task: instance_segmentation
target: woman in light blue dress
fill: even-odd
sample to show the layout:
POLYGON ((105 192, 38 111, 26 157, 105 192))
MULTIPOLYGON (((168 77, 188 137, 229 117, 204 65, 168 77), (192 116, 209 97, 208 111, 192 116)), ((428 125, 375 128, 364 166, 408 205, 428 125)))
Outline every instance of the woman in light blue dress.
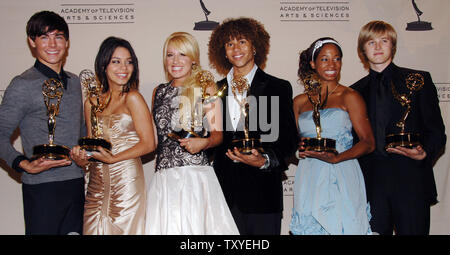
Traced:
MULTIPOLYGON (((361 96, 354 90, 338 83, 342 62, 342 51, 340 46, 334 39, 328 37, 317 40, 307 49, 301 53, 298 73, 300 80, 304 81, 306 75, 315 74, 321 83, 321 97, 324 104, 320 109, 321 137, 335 139, 337 153, 309 151, 304 151, 304 142, 299 145, 299 164, 296 172, 294 192, 294 206, 290 228, 292 234, 299 235, 313 235, 326 234, 337 235, 346 234, 355 235, 372 234, 369 223, 370 211, 366 198, 365 183, 357 158, 374 150, 374 138, 367 114, 365 104, 361 96), (360 140, 353 146, 352 127, 360 140)), ((302 138, 317 136, 315 123, 313 119, 313 106, 306 93, 294 97, 294 110, 299 131, 302 138)), ((313 102, 318 95, 312 95, 313 102)))

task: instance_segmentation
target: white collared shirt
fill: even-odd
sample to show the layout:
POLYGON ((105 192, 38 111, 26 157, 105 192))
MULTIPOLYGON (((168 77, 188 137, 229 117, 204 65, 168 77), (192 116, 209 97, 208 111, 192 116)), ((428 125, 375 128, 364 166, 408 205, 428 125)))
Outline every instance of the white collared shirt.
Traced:
MULTIPOLYGON (((231 81, 233 80, 234 76, 234 68, 231 68, 231 69, 227 75, 227 81, 229 85, 227 101, 228 109, 229 111, 232 124, 234 130, 236 130, 240 119, 241 113, 241 111, 240 106, 238 102, 234 97, 231 87, 231 81)), ((251 86, 253 79, 258 68, 259 67, 255 64, 252 69, 245 77, 251 86)), ((237 93, 236 95, 238 99, 240 101, 247 96, 247 91, 244 91, 243 95, 241 95, 237 93)))

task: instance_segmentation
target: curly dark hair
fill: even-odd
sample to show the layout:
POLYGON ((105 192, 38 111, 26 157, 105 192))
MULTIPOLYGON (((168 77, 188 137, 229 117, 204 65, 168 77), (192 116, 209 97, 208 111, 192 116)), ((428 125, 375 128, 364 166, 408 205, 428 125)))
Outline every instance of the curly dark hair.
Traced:
POLYGON ((266 64, 267 56, 269 52, 270 44, 270 36, 261 23, 256 20, 251 18, 242 17, 237 19, 231 18, 224 20, 212 33, 208 45, 208 54, 210 66, 216 70, 219 74, 226 75, 232 67, 232 64, 226 59, 225 44, 232 39, 241 39, 243 38, 249 41, 254 47, 256 51, 256 54, 254 59, 259 68, 264 69, 266 64))
MULTIPOLYGON (((318 41, 331 40, 337 42, 336 40, 330 37, 323 37, 314 41, 307 49, 303 50, 300 54, 299 61, 298 76, 301 82, 308 74, 316 73, 315 72, 315 70, 311 68, 310 62, 312 61, 316 61, 317 57, 318 57, 319 53, 325 44, 329 44, 328 43, 324 43, 323 45, 316 49, 315 53, 314 51, 314 56, 312 56, 313 51, 315 46, 318 41)), ((343 57, 343 53, 341 48, 340 46, 335 44, 339 51, 341 57, 343 57)))

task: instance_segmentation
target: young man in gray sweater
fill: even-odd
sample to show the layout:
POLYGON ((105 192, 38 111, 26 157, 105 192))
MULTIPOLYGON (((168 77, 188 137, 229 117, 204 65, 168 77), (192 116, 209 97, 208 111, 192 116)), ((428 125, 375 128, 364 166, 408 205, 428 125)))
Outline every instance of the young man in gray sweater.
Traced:
POLYGON ((4 159, 8 165, 17 171, 22 172, 22 186, 25 224, 25 234, 65 234, 82 233, 84 198, 84 171, 69 159, 52 160, 41 157, 31 161, 34 146, 49 143, 49 134, 47 110, 42 91, 42 84, 51 77, 63 83, 63 93, 59 106, 59 112, 55 118, 56 125, 53 143, 71 148, 76 145, 79 138, 85 135, 81 89, 79 78, 74 74, 62 70, 69 43, 69 33, 68 26, 64 19, 56 13, 48 11, 41 11, 33 15, 29 20, 26 27, 28 42, 36 60, 34 66, 12 79, 4 94, 0 109, 0 157, 4 159), (10 140, 13 133, 19 127, 23 150, 23 154, 13 147, 10 140))

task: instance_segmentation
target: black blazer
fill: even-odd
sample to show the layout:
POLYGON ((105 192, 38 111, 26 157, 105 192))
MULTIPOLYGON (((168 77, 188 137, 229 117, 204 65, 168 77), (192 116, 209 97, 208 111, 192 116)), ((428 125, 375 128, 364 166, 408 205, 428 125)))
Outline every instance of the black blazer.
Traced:
MULTIPOLYGON (((229 206, 237 206, 241 211, 249 213, 270 213, 281 212, 283 208, 282 175, 283 171, 287 170, 288 166, 284 159, 293 154, 297 150, 299 140, 296 127, 294 114, 293 113, 292 88, 289 82, 272 76, 267 74, 258 68, 256 72, 248 94, 256 97, 257 104, 250 107, 257 107, 258 124, 257 129, 252 135, 257 135, 268 134, 274 130, 263 131, 261 129, 259 117, 261 113, 267 112, 267 119, 266 123, 272 123, 271 108, 276 106, 272 106, 271 96, 278 96, 279 101, 279 110, 277 111, 279 123, 278 124, 279 135, 277 140, 272 142, 263 142, 263 147, 270 157, 270 165, 268 169, 263 170, 240 163, 233 163, 224 153, 230 148, 232 139, 241 131, 234 132, 232 128, 226 126, 229 119, 227 107, 227 98, 223 99, 223 127, 224 132, 223 143, 216 148, 214 160, 214 168, 229 206), (266 96, 268 104, 267 108, 260 104, 260 96, 266 96)), ((227 79, 225 78, 218 82, 219 87, 227 83, 227 79)), ((227 86, 226 95, 230 86, 227 86)))
MULTIPOLYGON (((419 181, 423 184, 424 194, 431 204, 437 203, 437 192, 432 167, 442 151, 446 142, 445 128, 441 114, 436 88, 428 72, 399 67, 391 63, 392 73, 392 80, 398 93, 406 93, 410 90, 406 89, 405 79, 409 73, 419 73, 423 75, 425 82, 423 88, 413 94, 412 98, 411 111, 406 121, 406 131, 417 132, 420 134, 420 141, 428 156, 424 160, 420 161, 413 160, 396 154, 387 154, 385 157, 396 162, 401 162, 400 165, 409 168, 414 167, 424 169, 424 174, 421 180, 409 180, 412 181, 419 181)), ((367 109, 371 124, 374 131, 376 130, 375 124, 376 120, 372 119, 373 112, 376 108, 374 90, 370 88, 370 76, 368 75, 351 86, 361 94, 367 105, 367 109)), ((386 127, 386 134, 401 131, 395 125, 400 119, 405 110, 398 101, 392 98, 392 103, 384 114, 388 116, 389 121, 386 127)), ((379 167, 380 157, 374 152, 364 156, 359 159, 362 169, 366 177, 377 173, 377 167, 379 167), (373 172, 368 174, 371 170, 373 172)), ((403 180, 407 181, 411 178, 416 178, 418 177, 403 176, 403 180)), ((368 193, 370 193, 371 185, 367 185, 368 193)), ((375 132, 375 139, 384 139, 384 137, 377 137, 375 132)), ((371 182, 366 180, 366 184, 371 182)))

